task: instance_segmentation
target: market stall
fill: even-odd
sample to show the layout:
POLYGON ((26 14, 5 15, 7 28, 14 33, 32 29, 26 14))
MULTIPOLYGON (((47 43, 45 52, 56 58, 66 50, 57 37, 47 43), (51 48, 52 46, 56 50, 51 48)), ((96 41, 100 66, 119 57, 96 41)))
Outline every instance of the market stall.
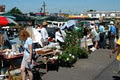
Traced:
POLYGON ((54 53, 52 49, 36 49, 36 53, 40 55, 42 58, 43 63, 47 66, 45 67, 46 71, 48 71, 48 62, 50 58, 51 57, 55 54, 54 53))
POLYGON ((13 19, 2 16, 0 16, 0 26, 15 26, 19 24, 15 21, 13 19))
MULTIPOLYGON (((9 61, 9 65, 10 64, 8 68, 7 69, 8 75, 5 75, 5 73, 1 72, 1 75, 8 76, 9 80, 13 80, 13 75, 12 77, 11 70, 13 70, 21 67, 14 63, 18 63, 16 62, 18 59, 22 59, 23 55, 24 54, 20 53, 13 52, 10 50, 8 50, 4 52, 0 52, 0 59, 2 66, 2 68, 4 68, 3 64, 4 65, 3 61, 5 60, 9 61)), ((2 72, 2 69, 1 70, 2 72)))
MULTIPOLYGON (((56 68, 58 68, 57 64, 58 66, 57 60, 58 62, 58 56, 56 56, 57 51, 56 51, 60 46, 56 43, 52 43, 48 45, 47 45, 42 48, 39 48, 36 46, 34 46, 38 48, 36 48, 34 49, 36 54, 40 56, 41 57, 40 62, 41 60, 44 65, 45 63, 45 68, 47 72, 49 69, 49 63, 51 65, 55 65, 56 68)), ((38 44, 39 44, 39 43, 38 42, 38 44)))

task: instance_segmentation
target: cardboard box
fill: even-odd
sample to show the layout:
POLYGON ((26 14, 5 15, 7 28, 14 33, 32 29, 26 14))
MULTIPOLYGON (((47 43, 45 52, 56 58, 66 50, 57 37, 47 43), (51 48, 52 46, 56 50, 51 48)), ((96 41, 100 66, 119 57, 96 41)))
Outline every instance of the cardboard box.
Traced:
POLYGON ((51 49, 43 49, 39 50, 36 50, 36 53, 41 54, 46 54, 53 53, 53 50, 51 49))

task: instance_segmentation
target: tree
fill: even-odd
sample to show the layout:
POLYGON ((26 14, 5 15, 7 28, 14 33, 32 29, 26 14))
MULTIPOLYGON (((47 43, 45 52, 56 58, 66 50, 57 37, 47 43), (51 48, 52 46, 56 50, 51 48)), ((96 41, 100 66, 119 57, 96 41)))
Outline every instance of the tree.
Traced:
POLYGON ((86 12, 96 12, 96 10, 91 9, 86 12))
POLYGON ((22 14, 22 12, 16 7, 12 8, 10 11, 11 13, 22 14))
POLYGON ((34 12, 30 12, 30 14, 29 12, 30 16, 35 16, 34 12))

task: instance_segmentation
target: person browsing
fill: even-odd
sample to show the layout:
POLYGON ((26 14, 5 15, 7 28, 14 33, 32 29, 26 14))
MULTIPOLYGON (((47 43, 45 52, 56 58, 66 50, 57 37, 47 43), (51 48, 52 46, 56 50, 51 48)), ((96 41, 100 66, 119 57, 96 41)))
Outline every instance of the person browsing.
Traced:
POLYGON ((29 76, 29 80, 33 80, 33 75, 31 70, 33 67, 32 53, 33 49, 32 51, 32 38, 30 38, 30 34, 25 30, 21 30, 19 36, 20 40, 24 41, 24 54, 21 65, 21 68, 22 80, 26 80, 26 70, 28 72, 29 76))

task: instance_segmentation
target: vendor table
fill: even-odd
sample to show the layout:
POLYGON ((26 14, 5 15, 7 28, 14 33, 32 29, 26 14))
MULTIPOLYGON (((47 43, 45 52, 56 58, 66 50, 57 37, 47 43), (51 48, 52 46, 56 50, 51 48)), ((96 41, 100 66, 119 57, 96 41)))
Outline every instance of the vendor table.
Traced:
POLYGON ((15 55, 14 55, 11 57, 10 58, 6 57, 5 58, 4 52, 0 52, 0 59, 2 63, 2 68, 3 66, 3 60, 9 60, 10 64, 10 68, 9 66, 8 71, 9 80, 13 80, 13 78, 10 72, 12 70, 19 68, 21 66, 17 67, 19 66, 15 66, 15 64, 14 64, 17 58, 18 59, 19 59, 23 57, 23 54, 15 55))
POLYGON ((48 67, 49 57, 52 57, 50 56, 54 55, 54 51, 51 49, 43 49, 39 50, 36 50, 36 53, 40 55, 40 57, 41 55, 44 60, 43 61, 46 66, 46 71, 48 71, 48 67))

